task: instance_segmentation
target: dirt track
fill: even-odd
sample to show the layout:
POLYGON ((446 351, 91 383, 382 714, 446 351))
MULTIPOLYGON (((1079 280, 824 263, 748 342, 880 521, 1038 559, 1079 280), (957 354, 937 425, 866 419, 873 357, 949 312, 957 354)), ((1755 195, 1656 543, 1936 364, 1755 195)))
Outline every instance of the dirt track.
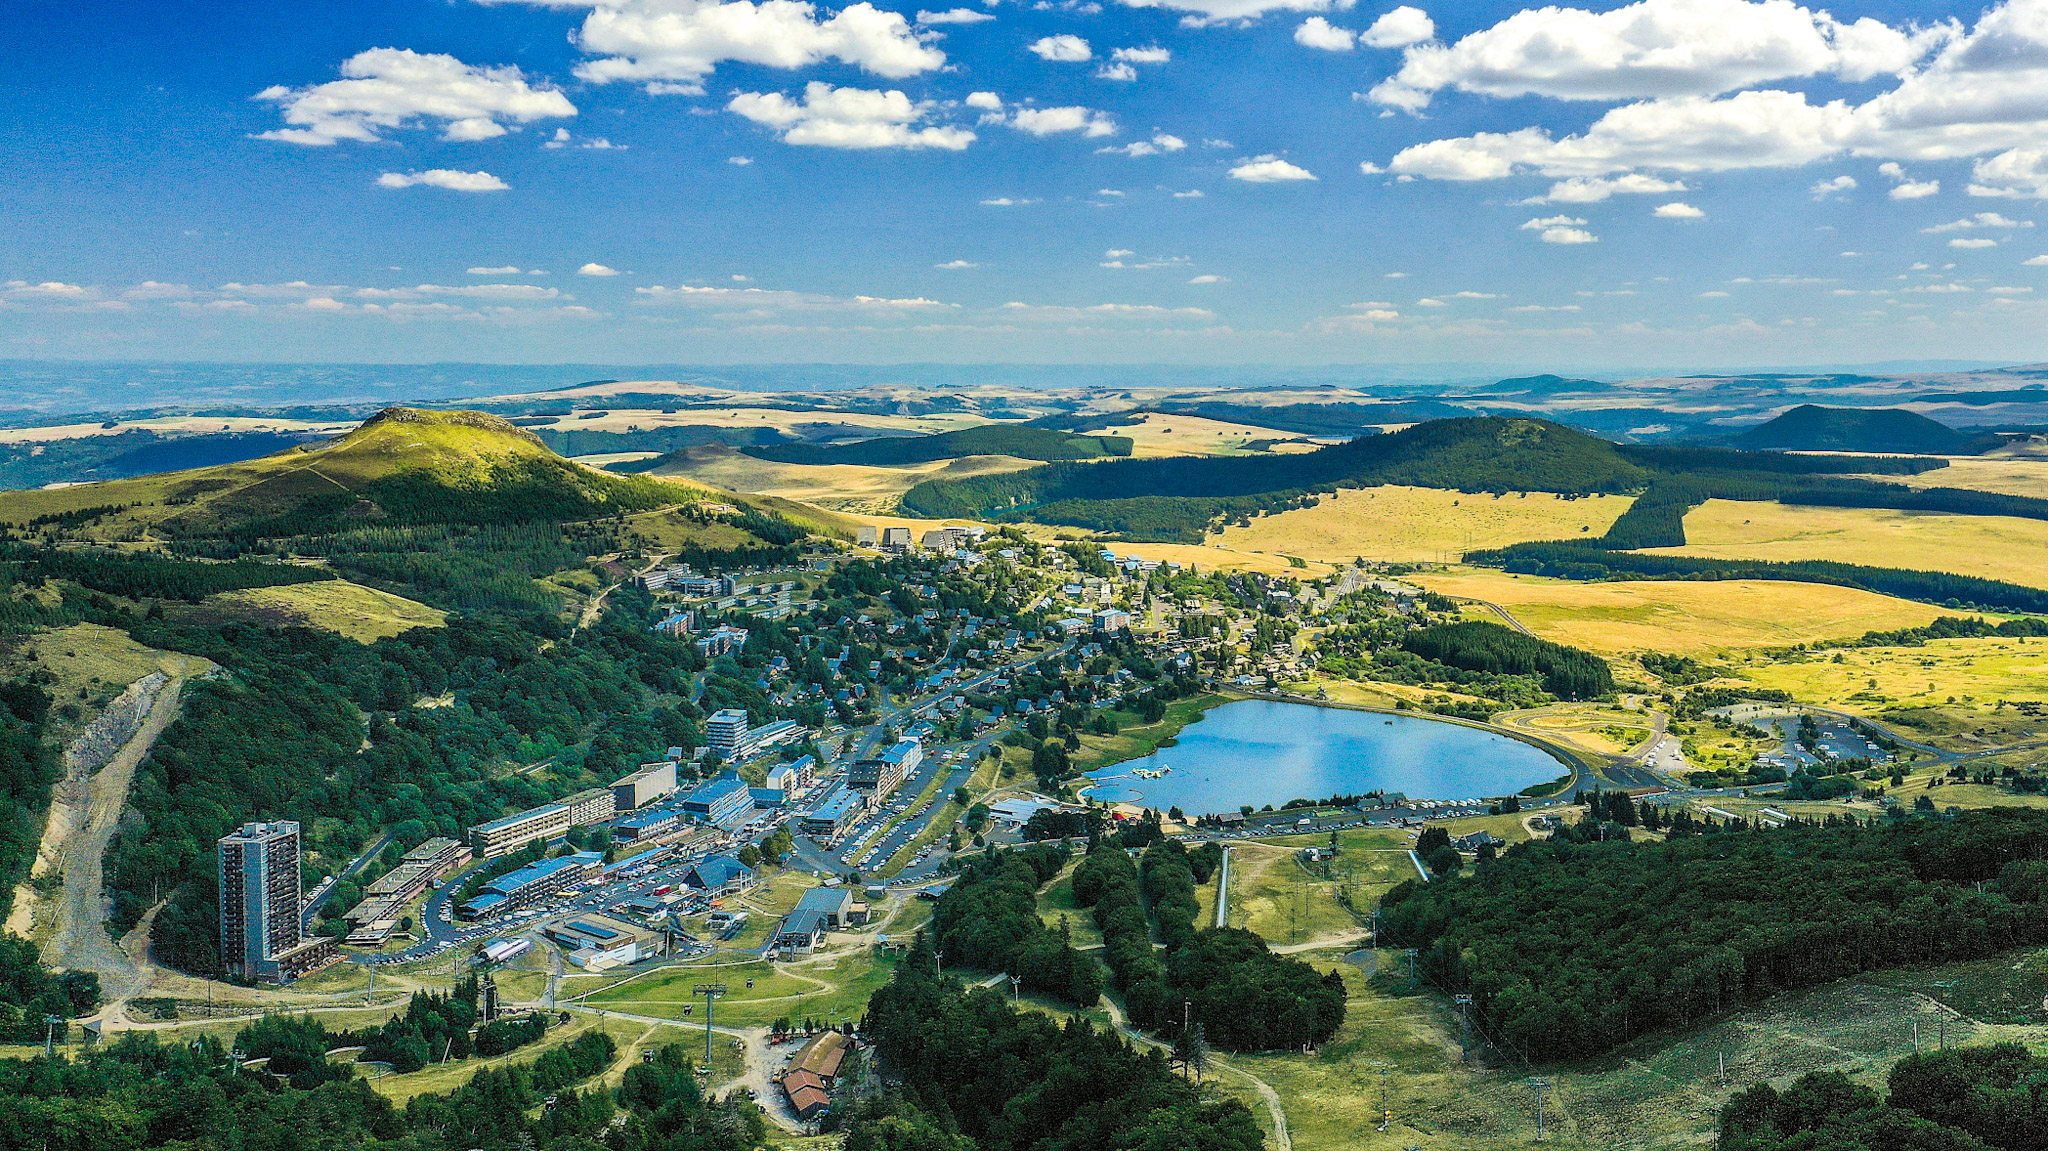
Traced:
POLYGON ((103 892, 103 859, 118 826, 136 768, 178 712, 182 690, 188 675, 211 665, 194 659, 189 666, 177 663, 156 690, 147 692, 147 706, 132 736, 91 776, 81 823, 44 848, 52 851, 62 875, 62 889, 53 906, 55 930, 43 950, 52 965, 98 973, 109 1016, 147 985, 146 927, 118 945, 106 932, 106 902, 103 892))

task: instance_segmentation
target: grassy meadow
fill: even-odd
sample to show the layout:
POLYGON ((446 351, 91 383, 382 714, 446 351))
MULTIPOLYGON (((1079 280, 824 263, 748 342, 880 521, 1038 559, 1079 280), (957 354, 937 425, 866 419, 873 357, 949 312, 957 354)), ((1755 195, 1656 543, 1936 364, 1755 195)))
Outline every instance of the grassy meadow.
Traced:
POLYGON ((2048 588, 2048 522, 2012 517, 1947 515, 1889 510, 1792 506, 1771 502, 1711 500, 1685 515, 1685 547, 1645 549, 1651 553, 1768 561, 1825 560, 1882 567, 1944 572, 2048 588))
MULTIPOLYGON (((1914 647, 1855 647, 1746 659, 1735 664, 1734 673, 1746 682, 1788 691, 1800 702, 1868 713, 1895 709, 1956 708, 1966 712, 1999 712, 1999 701, 2048 700, 2048 640, 2012 638, 1936 640, 1914 647)), ((2048 737, 2048 718, 2031 721, 2048 737)), ((2022 723, 2009 709, 2003 717, 2022 723)))
POLYGON ((1314 506, 1253 519, 1249 527, 1228 527, 1208 541, 1238 551, 1278 553, 1342 564, 1357 557, 1386 562, 1450 562, 1469 551, 1526 542, 1602 535, 1633 502, 1630 496, 1603 496, 1569 499, 1546 493, 1519 493, 1502 496, 1397 486, 1342 490, 1314 506))
POLYGON ((195 611, 260 621, 273 626, 305 626, 329 630, 366 644, 418 627, 440 627, 447 613, 396 595, 343 580, 325 582, 239 590, 208 597, 195 611))
MULTIPOLYGON (((1788 645, 1859 635, 1866 631, 1921 626, 1948 612, 1930 605, 1834 586, 1776 581, 1633 581, 1590 584, 1474 569, 1412 576, 1412 581, 1441 594, 1498 603, 1538 636, 1605 654, 1647 650, 1677 654, 1695 654, 1718 649, 1788 645)), ((1484 612, 1475 618, 1498 618, 1484 612)))

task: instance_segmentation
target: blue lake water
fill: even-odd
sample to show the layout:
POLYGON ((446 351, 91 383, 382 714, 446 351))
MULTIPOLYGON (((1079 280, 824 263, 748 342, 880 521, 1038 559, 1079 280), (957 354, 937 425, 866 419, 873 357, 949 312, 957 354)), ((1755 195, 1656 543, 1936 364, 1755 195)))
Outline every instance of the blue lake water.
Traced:
POLYGON ((1289 800, 1380 791, 1402 792, 1412 799, 1460 799, 1501 796, 1560 777, 1567 768, 1535 746, 1486 731, 1436 720, 1273 701, 1243 700, 1219 705, 1181 731, 1176 746, 1089 773, 1088 798, 1139 803, 1163 811, 1175 805, 1191 815, 1233 811, 1245 804, 1279 806, 1289 800), (1158 778, 1142 778, 1135 772, 1168 769, 1158 778))

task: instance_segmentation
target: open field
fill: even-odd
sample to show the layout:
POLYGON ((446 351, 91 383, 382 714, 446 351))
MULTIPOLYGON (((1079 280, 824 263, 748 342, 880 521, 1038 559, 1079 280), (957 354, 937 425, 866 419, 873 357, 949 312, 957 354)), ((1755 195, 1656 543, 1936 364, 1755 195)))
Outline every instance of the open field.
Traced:
POLYGON ((173 416, 167 417, 0 429, 0 443, 38 443, 86 437, 119 435, 131 431, 152 431, 162 435, 181 435, 256 432, 312 432, 339 435, 355 427, 357 420, 314 421, 269 417, 224 417, 173 416))
POLYGON ((588 995, 582 1002, 588 1007, 682 1020, 684 1006, 698 1005, 688 1018, 702 1024, 702 999, 691 995, 691 986, 715 981, 724 984, 728 994, 717 1003, 714 1020, 722 1027, 770 1026, 777 1018, 826 1020, 834 1024, 859 1018, 869 997, 893 974, 894 960, 876 956, 865 948, 846 952, 816 955, 790 964, 772 965, 763 962, 708 964, 666 967, 588 995), (750 976, 757 982, 752 990, 744 985, 750 976))
MULTIPOLYGON (((544 1039, 500 1056, 447 1062, 404 1075, 385 1075, 369 1080, 373 1090, 400 1105, 421 1094, 446 1093, 468 1082, 479 1070, 530 1064, 546 1052, 562 1046, 589 1031, 603 1031, 611 1035, 621 1056, 597 1080, 616 1084, 623 1075, 627 1060, 638 1061, 635 1051, 673 1043, 702 1045, 701 1028, 693 1033, 689 1028, 578 1014, 569 1023, 551 1027, 544 1039)), ((734 1078, 743 1072, 743 1059, 724 1042, 714 1045, 713 1082, 734 1078)), ((696 1046, 694 1057, 701 1062, 702 1046, 696 1046)))
MULTIPOLYGON (((133 640, 124 632, 97 624, 80 623, 18 640, 0 655, 0 674, 14 675, 26 672, 30 663, 55 677, 46 685, 54 700, 79 702, 94 709, 113 698, 133 682, 159 670, 168 672, 193 665, 195 658, 151 649, 133 640)), ((70 717, 60 708, 53 712, 61 724, 70 717)))
MULTIPOLYGON (((1074 947, 1087 947, 1101 944, 1102 938, 1090 909, 1079 906, 1074 900, 1071 879, 1076 862, 1050 885, 1041 890, 1038 901, 1039 918, 1049 926, 1057 928, 1064 918, 1074 947)), ((1213 896, 1208 904, 1208 914, 1213 915, 1213 896)))
POLYGON ((231 591, 210 597, 197 608, 200 613, 218 613, 257 621, 273 626, 308 626, 332 631, 365 644, 418 627, 442 627, 447 615, 443 611, 386 592, 342 580, 231 591))
POLYGON ((841 511, 879 513, 892 512, 902 494, 919 483, 932 478, 958 479, 1037 466, 1036 462, 1005 456, 970 456, 921 464, 890 467, 844 464, 812 465, 786 463, 754 458, 730 448, 713 445, 690 449, 684 459, 651 473, 662 476, 682 476, 738 492, 778 496, 841 511))
MULTIPOLYGON (((1294 856, 1295 846, 1247 842, 1231 844, 1230 890, 1227 911, 1228 926, 1249 928, 1280 948, 1312 940, 1329 942, 1364 939, 1366 931, 1337 901, 1338 886, 1349 882, 1357 892, 1391 885, 1412 874, 1405 851, 1405 836, 1386 834, 1362 842, 1376 844, 1383 838, 1386 845, 1347 847, 1335 862, 1328 878, 1303 866, 1294 856)), ((1214 915, 1214 883, 1202 895, 1205 917, 1214 915)), ((1295 837, 1324 847, 1328 836, 1295 837)))
POLYGON ((1722 648, 1786 645, 1859 635, 1870 630, 1923 626, 1944 613, 1940 608, 1858 590, 1823 585, 1776 581, 1637 581, 1588 584, 1474 569, 1409 577, 1415 582, 1438 593, 1499 603, 1540 637, 1604 653, 1650 650, 1684 655, 1722 648))
POLYGON ((1553 540, 1603 534, 1633 502, 1631 497, 1604 495, 1571 500, 1544 492, 1499 496, 1432 489, 1386 486, 1345 490, 1323 498, 1318 505, 1254 519, 1249 527, 1228 527, 1208 541, 1240 551, 1277 553, 1342 564, 1356 557, 1389 562, 1451 562, 1467 551, 1538 540, 1553 540))
POLYGON ((1258 454, 1244 452, 1244 445, 1257 440, 1283 440, 1299 438, 1296 433, 1187 415, 1147 413, 1133 423, 1109 426, 1091 434, 1123 436, 1133 439, 1133 457, 1240 454, 1258 454))
MULTIPOLYGON (((1114 541, 1104 543, 1103 547, 1114 551, 1120 556, 1133 555, 1143 558, 1178 563, 1205 573, 1215 571, 1245 571, 1304 579, 1328 575, 1334 569, 1326 563, 1308 561, 1302 566, 1294 565, 1284 554, 1251 552, 1218 545, 1203 545, 1114 541)), ((1026 529, 1043 537, 1053 536, 1053 530, 1026 529)))
POLYGON ((1792 506, 1771 502, 1711 500, 1685 515, 1685 547, 1644 549, 1650 553, 1767 561, 1826 560, 1882 567, 1944 572, 2048 588, 2048 521, 2009 517, 1949 515, 1888 510, 1792 506))
POLYGON ((1919 488, 1934 487, 1952 487, 2048 499, 2048 457, 2032 455, 1995 454, 1983 457, 1952 457, 1948 467, 1912 476, 1875 476, 1867 478, 1919 488))
MULTIPOLYGON (((2007 638, 1935 640, 1921 646, 1856 648, 1745 661, 1734 667, 1740 679, 1790 692, 1799 702, 1872 714, 1895 708, 1953 707, 1964 712, 1995 712, 2000 701, 2048 700, 2048 641, 2007 638)), ((2025 721, 2008 709, 2001 717, 2038 729, 2048 738, 2048 718, 2025 721)), ((1991 716, 1966 720, 1978 727, 1991 716)))
POLYGON ((1542 708, 1496 716, 1496 722, 1583 750, 1602 755, 1618 755, 1637 747, 1652 734, 1649 717, 1642 711, 1597 704, 1558 704, 1542 708))

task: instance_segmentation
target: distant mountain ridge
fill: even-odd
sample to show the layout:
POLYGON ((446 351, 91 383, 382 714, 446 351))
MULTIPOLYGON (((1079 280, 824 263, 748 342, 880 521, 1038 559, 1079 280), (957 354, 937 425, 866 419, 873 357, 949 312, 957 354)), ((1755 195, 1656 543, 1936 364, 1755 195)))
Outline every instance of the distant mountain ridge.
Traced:
POLYGON ((1978 450, 1974 437, 1915 412, 1898 408, 1839 408, 1808 404, 1795 407, 1773 419, 1729 438, 1731 446, 1747 450, 1794 451, 1833 451, 1926 454, 1966 454, 1978 450))
POLYGON ((1041 461, 1071 461, 1130 456, 1134 442, 1128 437, 1079 435, 1037 427, 1001 424, 986 424, 943 433, 918 436, 885 436, 839 445, 785 444, 746 446, 741 449, 744 454, 771 461, 806 465, 845 464, 880 466, 915 464, 975 455, 1002 455, 1041 461))

